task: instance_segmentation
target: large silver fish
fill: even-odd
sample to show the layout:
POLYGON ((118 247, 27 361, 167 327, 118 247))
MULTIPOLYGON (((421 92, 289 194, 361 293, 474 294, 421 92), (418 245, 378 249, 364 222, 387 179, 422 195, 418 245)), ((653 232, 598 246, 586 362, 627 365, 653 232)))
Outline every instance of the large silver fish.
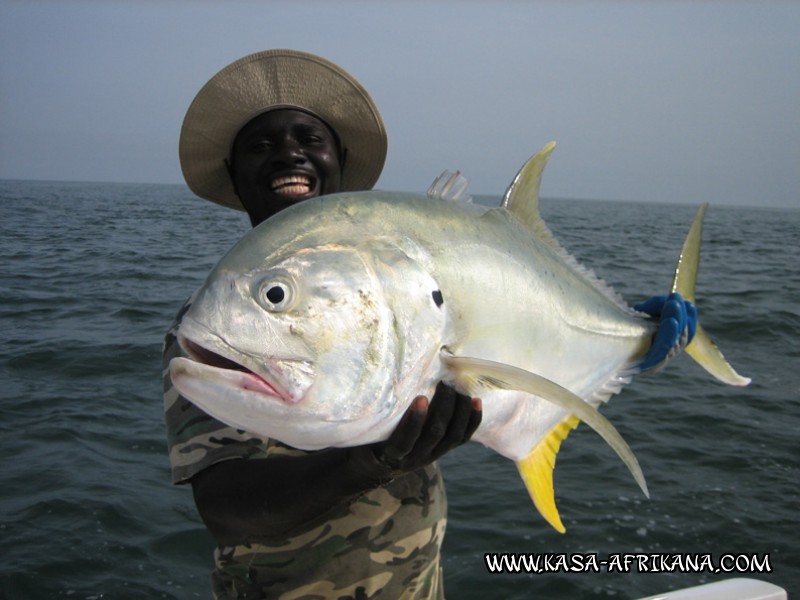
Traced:
MULTIPOLYGON (((563 250, 540 217, 537 198, 542 170, 553 148, 552 142, 526 164, 511 184, 500 207, 488 208, 452 199, 447 180, 429 196, 384 192, 343 193, 309 200, 282 211, 248 233, 215 267, 180 323, 178 337, 188 356, 170 362, 171 378, 179 391, 209 414, 233 426, 307 450, 361 445, 386 439, 416 395, 431 395, 438 380, 448 381, 462 392, 483 399, 483 420, 473 438, 515 461, 537 509, 558 531, 565 531, 554 502, 552 470, 562 439, 582 420, 593 428, 617 451, 647 495, 643 474, 629 447, 596 408, 629 381, 650 344, 657 325, 632 309, 563 250)), ((681 254, 672 289, 693 301, 704 206, 698 213, 681 254)), ((732 385, 746 385, 700 328, 686 351, 717 378, 732 385)))

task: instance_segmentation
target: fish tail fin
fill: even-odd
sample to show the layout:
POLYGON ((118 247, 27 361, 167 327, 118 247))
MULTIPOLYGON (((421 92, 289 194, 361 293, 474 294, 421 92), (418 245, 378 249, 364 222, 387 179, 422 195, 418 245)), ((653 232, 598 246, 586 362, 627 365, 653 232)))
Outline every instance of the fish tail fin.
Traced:
POLYGON ((745 386, 752 382, 750 378, 739 375, 726 359, 718 348, 702 328, 698 324, 694 339, 685 350, 697 363, 718 380, 733 386, 745 386))
POLYGON ((535 506, 544 519, 560 533, 565 533, 566 530, 561 520, 555 503, 553 477, 556 457, 562 442, 567 436, 580 422, 578 417, 570 415, 554 427, 533 449, 528 456, 516 462, 521 477, 535 506))
MULTIPOLYGON (((700 249, 703 221, 708 205, 707 202, 698 210, 682 248, 678 261, 671 291, 681 294, 685 299, 695 303, 695 288, 699 263, 700 249)), ((731 385, 746 386, 751 380, 738 374, 728 362, 700 325, 698 324, 694 338, 685 348, 686 352, 702 367, 718 380, 731 385)))

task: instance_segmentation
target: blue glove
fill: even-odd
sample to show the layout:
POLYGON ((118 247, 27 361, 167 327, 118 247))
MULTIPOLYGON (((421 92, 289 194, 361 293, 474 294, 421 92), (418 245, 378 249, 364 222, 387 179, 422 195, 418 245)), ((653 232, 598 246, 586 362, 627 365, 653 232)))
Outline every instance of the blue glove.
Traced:
POLYGON ((641 371, 655 370, 662 367, 683 348, 690 343, 694 336, 696 331, 698 316, 695 304, 689 301, 685 301, 679 293, 673 293, 668 296, 656 296, 634 306, 635 310, 646 313, 655 318, 659 319, 659 327, 655 335, 651 346, 639 365, 641 371))

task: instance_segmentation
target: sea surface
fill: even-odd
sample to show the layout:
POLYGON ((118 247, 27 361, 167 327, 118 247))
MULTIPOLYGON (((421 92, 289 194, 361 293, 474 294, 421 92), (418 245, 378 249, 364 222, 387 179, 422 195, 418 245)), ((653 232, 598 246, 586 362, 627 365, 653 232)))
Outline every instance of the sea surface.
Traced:
MULTIPOLYGON (((243 215, 194 198, 184 186, 0 181, 0 541, 0 599, 208 599, 213 543, 195 512, 190 489, 170 485, 162 411, 160 355, 163 335, 177 309, 231 244, 249 229, 243 215)), ((634 449, 647 479, 652 498, 646 500, 617 456, 588 427, 580 426, 564 443, 555 472, 557 501, 568 533, 556 534, 536 513, 512 463, 473 443, 455 450, 442 461, 451 509, 442 558, 448 599, 629 599, 739 575, 771 581, 800 596, 800 210, 711 206, 706 221, 697 296, 702 323, 735 367, 754 381, 747 389, 718 384, 686 356, 678 357, 656 376, 638 378, 602 410, 634 449), (490 573, 485 562, 486 553, 566 556, 603 561, 622 554, 711 556, 717 565, 724 555, 736 555, 742 567, 754 556, 763 568, 757 573, 672 572, 648 573, 602 569, 598 572, 490 573)), ((696 207, 689 198, 685 205, 557 200, 543 200, 542 212, 563 245, 633 303, 668 289, 677 254, 696 207)))

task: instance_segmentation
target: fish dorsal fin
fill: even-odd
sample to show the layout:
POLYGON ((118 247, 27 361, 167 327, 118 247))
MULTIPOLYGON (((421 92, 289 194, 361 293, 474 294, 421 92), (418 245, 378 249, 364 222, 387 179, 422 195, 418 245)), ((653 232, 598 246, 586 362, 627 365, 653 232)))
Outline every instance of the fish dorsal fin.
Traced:
POLYGON ((447 170, 436 178, 428 189, 427 194, 430 198, 456 202, 471 202, 471 197, 468 192, 469 181, 458 171, 454 173, 447 170))
POLYGON ((567 411, 568 415, 583 421, 600 435, 614 450, 626 465, 645 495, 649 497, 645 480, 638 462, 631 449, 611 423, 595 408, 567 389, 545 378, 523 369, 497 362, 478 358, 456 356, 443 352, 441 358, 444 365, 449 371, 458 389, 470 395, 479 397, 481 390, 501 389, 521 391, 538 397, 553 403, 567 411))
POLYGON ((544 519, 560 533, 564 533, 565 529, 559 515, 555 502, 553 479, 553 473, 557 454, 563 441, 572 429, 576 427, 581 420, 571 415, 565 418, 550 431, 534 448, 527 457, 516 462, 520 474, 537 509, 544 519))
POLYGON ((554 236, 540 216, 539 207, 539 192, 543 170, 557 143, 550 142, 524 164, 517 174, 505 193, 501 206, 510 212, 534 234, 547 243, 557 245, 554 236))
POLYGON ((619 294, 591 270, 585 267, 566 250, 560 244, 542 218, 539 209, 539 192, 543 170, 552 152, 556 146, 556 142, 552 141, 546 145, 523 165, 506 192, 501 207, 510 213, 534 235, 546 244, 561 258, 576 271, 591 282, 599 291, 623 309, 630 310, 619 294))

